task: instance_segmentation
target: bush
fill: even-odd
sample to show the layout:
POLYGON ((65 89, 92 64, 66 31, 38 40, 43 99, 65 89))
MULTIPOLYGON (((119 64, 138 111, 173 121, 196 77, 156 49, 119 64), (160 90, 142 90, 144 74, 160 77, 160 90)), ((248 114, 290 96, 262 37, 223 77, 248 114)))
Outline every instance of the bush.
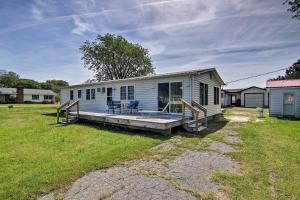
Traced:
POLYGON ((16 97, 9 97, 8 103, 16 103, 16 97))

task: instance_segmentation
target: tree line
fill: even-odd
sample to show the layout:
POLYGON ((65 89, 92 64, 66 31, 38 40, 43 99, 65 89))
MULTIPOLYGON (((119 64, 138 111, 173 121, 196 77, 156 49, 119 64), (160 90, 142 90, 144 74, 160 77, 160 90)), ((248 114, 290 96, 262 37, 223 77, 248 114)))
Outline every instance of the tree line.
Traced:
POLYGON ((39 82, 31 79, 27 79, 21 78, 20 77, 17 73, 11 71, 4 74, 0 75, 0 87, 9 88, 15 88, 19 86, 30 89, 49 89, 58 94, 61 87, 69 86, 69 83, 63 80, 48 80, 44 82, 39 82))

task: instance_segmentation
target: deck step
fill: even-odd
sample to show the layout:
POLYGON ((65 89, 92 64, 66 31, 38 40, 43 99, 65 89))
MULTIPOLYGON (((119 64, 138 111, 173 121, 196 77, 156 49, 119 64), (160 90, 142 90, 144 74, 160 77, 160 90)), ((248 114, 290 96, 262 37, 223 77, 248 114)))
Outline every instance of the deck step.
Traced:
POLYGON ((199 125, 198 130, 195 129, 195 124, 189 124, 191 125, 186 124, 182 126, 184 127, 183 128, 187 131, 191 133, 199 133, 205 130, 206 129, 208 129, 204 126, 199 125))

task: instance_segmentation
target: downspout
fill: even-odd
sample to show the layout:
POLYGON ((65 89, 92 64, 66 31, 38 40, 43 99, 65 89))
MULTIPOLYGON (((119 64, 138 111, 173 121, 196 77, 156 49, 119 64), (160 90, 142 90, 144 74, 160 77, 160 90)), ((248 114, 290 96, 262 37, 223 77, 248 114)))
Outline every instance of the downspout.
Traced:
POLYGON ((193 89, 193 83, 192 85, 193 81, 193 76, 194 75, 190 74, 190 102, 192 102, 193 98, 193 91, 192 93, 193 89))

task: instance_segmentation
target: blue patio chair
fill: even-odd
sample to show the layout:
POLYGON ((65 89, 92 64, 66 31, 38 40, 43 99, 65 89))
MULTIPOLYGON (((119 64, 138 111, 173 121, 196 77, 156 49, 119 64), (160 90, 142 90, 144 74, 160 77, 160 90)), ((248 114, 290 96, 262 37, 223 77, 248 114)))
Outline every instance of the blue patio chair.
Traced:
POLYGON ((108 105, 108 110, 109 108, 108 113, 110 109, 111 111, 112 109, 113 114, 114 113, 116 112, 114 111, 119 109, 121 113, 121 101, 113 101, 109 104, 108 105))
POLYGON ((138 109, 139 101, 135 100, 136 101, 129 101, 131 102, 127 105, 127 109, 131 110, 130 111, 130 113, 133 113, 131 112, 135 110, 138 111, 138 109))

